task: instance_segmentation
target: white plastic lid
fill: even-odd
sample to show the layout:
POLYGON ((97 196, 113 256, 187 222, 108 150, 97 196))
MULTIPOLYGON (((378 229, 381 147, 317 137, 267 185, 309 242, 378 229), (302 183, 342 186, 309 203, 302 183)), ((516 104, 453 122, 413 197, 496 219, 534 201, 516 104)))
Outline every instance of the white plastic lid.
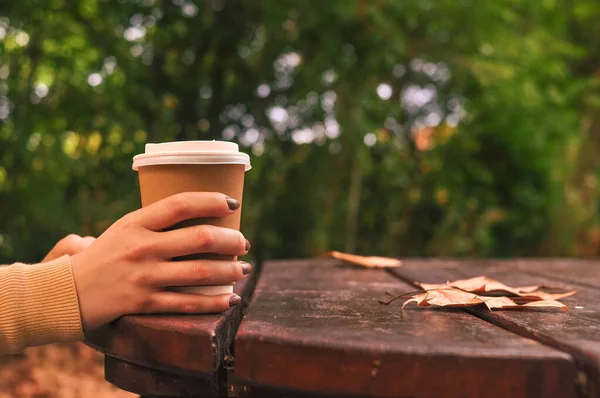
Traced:
POLYGON ((146 144, 145 149, 145 153, 137 155, 133 158, 133 169, 137 171, 139 167, 155 165, 178 164, 244 164, 246 172, 251 169, 250 159, 248 154, 239 151, 238 145, 232 142, 218 141, 180 141, 176 142, 171 142, 155 144, 146 144))

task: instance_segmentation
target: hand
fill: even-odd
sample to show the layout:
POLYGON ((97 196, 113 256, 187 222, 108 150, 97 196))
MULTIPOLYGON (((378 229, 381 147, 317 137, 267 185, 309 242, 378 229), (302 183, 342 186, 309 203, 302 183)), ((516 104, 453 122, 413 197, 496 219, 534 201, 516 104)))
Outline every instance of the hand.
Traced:
POLYGON ((234 294, 210 296, 167 291, 165 287, 180 286, 229 284, 242 278, 251 270, 250 264, 238 261, 192 260, 170 262, 170 258, 199 253, 210 253, 237 256, 246 254, 250 245, 239 231, 210 225, 199 225, 163 232, 162 230, 185 220, 195 218, 228 216, 238 208, 240 203, 222 194, 205 192, 178 194, 126 215, 111 226, 88 248, 72 257, 73 272, 78 293, 83 325, 86 331, 95 329, 125 314, 156 313, 209 313, 222 312, 240 303, 240 297, 234 294))
POLYGON ((78 253, 90 246, 96 239, 96 238, 90 236, 82 237, 78 235, 74 234, 70 234, 64 238, 59 241, 51 250, 41 262, 48 262, 63 256, 64 255, 73 255, 78 253))

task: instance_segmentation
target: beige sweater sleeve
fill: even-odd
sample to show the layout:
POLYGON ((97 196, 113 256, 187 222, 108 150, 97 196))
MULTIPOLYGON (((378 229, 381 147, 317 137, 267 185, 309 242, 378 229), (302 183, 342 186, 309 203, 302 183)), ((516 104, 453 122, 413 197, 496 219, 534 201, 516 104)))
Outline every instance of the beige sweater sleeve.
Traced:
POLYGON ((64 256, 50 262, 32 265, 18 263, 10 266, 0 266, 0 355, 19 352, 26 347, 66 341, 80 340, 84 337, 82 327, 77 293, 72 271, 71 260, 69 256, 64 256))

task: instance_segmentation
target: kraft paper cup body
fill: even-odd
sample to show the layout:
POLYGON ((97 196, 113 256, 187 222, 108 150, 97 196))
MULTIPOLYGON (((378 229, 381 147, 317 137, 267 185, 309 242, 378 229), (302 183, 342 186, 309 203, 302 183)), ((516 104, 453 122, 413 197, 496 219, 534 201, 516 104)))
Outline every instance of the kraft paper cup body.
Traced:
MULTIPOLYGON (((134 157, 133 169, 138 171, 142 206, 145 207, 155 202, 181 192, 222 192, 242 204, 244 178, 245 172, 251 168, 249 156, 239 151, 237 144, 219 141, 182 141, 157 144, 146 144, 145 153, 134 157)), ((203 224, 209 224, 239 230, 242 206, 236 212, 224 218, 208 218, 188 220, 168 229, 174 229, 203 224)), ((169 289, 189 293, 211 295, 233 293, 233 285, 218 286, 188 286, 172 287, 169 289)), ((173 259, 174 261, 204 259, 236 261, 237 257, 212 254, 198 254, 173 259)))

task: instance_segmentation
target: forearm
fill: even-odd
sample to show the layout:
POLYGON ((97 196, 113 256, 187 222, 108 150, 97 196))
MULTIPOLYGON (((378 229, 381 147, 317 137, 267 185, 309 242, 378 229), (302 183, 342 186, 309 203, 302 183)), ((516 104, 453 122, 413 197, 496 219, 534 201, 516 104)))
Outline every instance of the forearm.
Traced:
POLYGON ((69 256, 64 256, 52 261, 36 265, 16 264, 6 267, 0 267, 0 354, 15 353, 26 347, 56 342, 78 340, 83 339, 83 334, 78 299, 69 256))

